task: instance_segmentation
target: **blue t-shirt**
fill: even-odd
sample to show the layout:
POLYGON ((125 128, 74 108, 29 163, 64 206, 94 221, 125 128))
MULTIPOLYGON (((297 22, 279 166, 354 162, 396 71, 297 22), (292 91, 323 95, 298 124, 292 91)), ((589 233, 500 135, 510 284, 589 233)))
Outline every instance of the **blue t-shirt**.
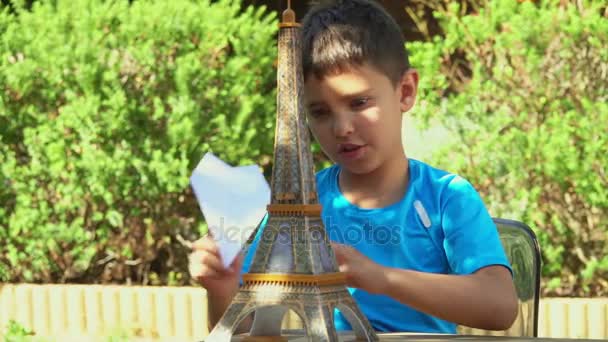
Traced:
MULTIPOLYGON (((503 265, 511 271, 494 223, 477 192, 469 182, 459 176, 437 169, 417 160, 409 159, 409 184, 403 199, 389 206, 375 209, 362 209, 348 202, 338 187, 339 166, 335 165, 317 173, 317 186, 319 201, 323 208, 322 217, 329 238, 333 241, 350 245, 375 262, 388 267, 444 274, 470 274, 485 266, 503 265)), ((375 330, 383 332, 407 331, 420 332, 455 333, 456 325, 413 309, 385 295, 371 294, 358 288, 347 288, 375 330)), ((336 330, 352 330, 342 313, 336 310, 334 317, 336 330)), ((254 252, 257 240, 248 251, 242 271, 247 272, 254 252)))

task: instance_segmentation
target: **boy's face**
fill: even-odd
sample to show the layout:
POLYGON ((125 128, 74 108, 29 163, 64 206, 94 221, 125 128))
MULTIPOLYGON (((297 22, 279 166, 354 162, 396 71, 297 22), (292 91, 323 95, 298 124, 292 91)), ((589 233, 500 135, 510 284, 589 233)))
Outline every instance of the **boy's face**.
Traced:
POLYGON ((350 68, 338 74, 327 75, 321 79, 310 74, 305 85, 308 124, 313 134, 328 157, 351 173, 358 174, 369 173, 397 158, 405 159, 401 136, 402 113, 410 109, 414 103, 418 78, 417 72, 411 70, 406 72, 398 84, 394 86, 389 78, 370 65, 364 65, 350 68))

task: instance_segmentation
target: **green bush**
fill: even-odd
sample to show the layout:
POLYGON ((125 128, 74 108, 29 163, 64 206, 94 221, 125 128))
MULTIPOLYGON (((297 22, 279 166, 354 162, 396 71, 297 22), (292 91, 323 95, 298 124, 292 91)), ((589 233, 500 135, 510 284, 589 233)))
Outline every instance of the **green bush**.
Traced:
POLYGON ((121 282, 147 284, 178 284, 187 282, 186 252, 183 241, 197 237, 201 228, 202 216, 189 187, 189 175, 205 152, 212 151, 231 164, 251 163, 268 164, 272 150, 275 110, 275 77, 274 69, 276 17, 262 8, 242 8, 240 1, 220 0, 134 1, 65 0, 35 2, 31 10, 25 10, 20 1, 13 1, 15 13, 4 7, 0 14, 0 203, 0 282, 121 282))
POLYGON ((543 286, 545 295, 608 295, 608 136, 608 24, 603 1, 578 1, 574 4, 563 5, 558 1, 519 2, 514 0, 477 1, 475 6, 465 9, 454 2, 433 1, 435 14, 443 30, 443 35, 432 37, 426 42, 415 42, 409 45, 413 63, 421 73, 421 97, 415 114, 427 124, 438 120, 453 133, 453 144, 444 147, 435 157, 438 164, 462 174, 471 180, 481 192, 493 215, 521 220, 532 226, 538 235, 543 255, 543 286))

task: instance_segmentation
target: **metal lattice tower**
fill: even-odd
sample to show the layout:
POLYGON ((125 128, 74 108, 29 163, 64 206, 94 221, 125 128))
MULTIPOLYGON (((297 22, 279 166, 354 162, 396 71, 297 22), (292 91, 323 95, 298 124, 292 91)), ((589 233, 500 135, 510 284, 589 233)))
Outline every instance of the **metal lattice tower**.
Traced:
POLYGON ((248 273, 243 275, 243 284, 219 322, 209 335, 207 341, 230 341, 234 331, 243 319, 255 312, 254 322, 248 339, 253 340, 257 338, 281 340, 281 324, 285 313, 291 308, 301 319, 310 341, 338 341, 333 319, 334 308, 338 308, 350 323, 358 339, 373 341, 378 339, 371 326, 346 288, 344 275, 340 273, 321 218, 321 206, 318 202, 310 140, 304 117, 302 96, 303 86, 303 76, 301 60, 300 29, 288 0, 288 8, 283 13, 278 39, 277 112, 274 152, 274 165, 271 184, 271 204, 267 206, 268 218, 263 230, 248 273))

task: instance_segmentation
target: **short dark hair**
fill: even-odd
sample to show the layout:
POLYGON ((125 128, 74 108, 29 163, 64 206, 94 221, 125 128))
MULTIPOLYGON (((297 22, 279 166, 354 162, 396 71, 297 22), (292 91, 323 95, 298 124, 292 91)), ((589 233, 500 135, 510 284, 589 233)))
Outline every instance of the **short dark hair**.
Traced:
POLYGON ((409 62, 405 46, 405 41, 400 28, 392 17, 383 7, 371 0, 325 0, 312 7, 302 20, 302 58, 304 77, 308 77, 311 73, 320 79, 329 73, 338 72, 350 67, 368 63, 384 74, 395 84, 409 67, 409 62))

